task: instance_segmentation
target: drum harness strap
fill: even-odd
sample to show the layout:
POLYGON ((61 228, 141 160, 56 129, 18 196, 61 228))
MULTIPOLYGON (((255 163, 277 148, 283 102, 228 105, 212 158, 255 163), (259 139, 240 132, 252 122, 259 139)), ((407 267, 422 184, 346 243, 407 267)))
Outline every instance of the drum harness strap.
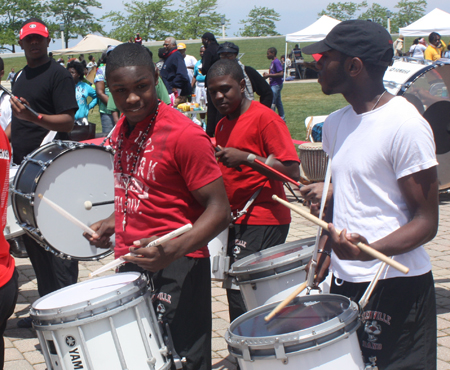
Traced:
POLYGON ((248 209, 253 203, 262 190, 263 186, 262 186, 253 194, 247 202, 244 207, 241 211, 237 211, 234 215, 232 211, 232 221, 231 225, 233 225, 236 221, 238 219, 248 213, 248 209))

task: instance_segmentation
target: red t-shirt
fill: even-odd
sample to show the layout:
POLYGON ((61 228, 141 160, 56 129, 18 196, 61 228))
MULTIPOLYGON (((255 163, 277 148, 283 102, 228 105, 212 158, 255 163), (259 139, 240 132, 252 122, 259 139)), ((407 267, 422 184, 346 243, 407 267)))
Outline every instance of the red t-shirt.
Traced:
MULTIPOLYGON (((128 190, 127 222, 125 233, 122 226, 125 197, 125 185, 119 169, 119 156, 116 152, 114 163, 115 193, 115 227, 116 241, 115 252, 116 258, 128 253, 133 241, 152 236, 162 236, 188 223, 194 223, 205 210, 196 200, 190 192, 201 188, 222 176, 216 162, 210 140, 200 127, 174 109, 161 102, 158 116, 149 131, 128 190)), ((133 161, 141 136, 150 123, 150 117, 136 125, 127 139, 126 135, 129 129, 125 116, 117 123, 117 127, 112 136, 113 147, 117 150, 119 146, 119 139, 123 137, 121 161, 123 172, 127 175, 132 171, 133 161)), ((205 258, 210 256, 206 245, 196 251, 186 255, 190 257, 205 258)))
MULTIPOLYGON (((286 124, 275 112, 256 101, 252 101, 248 110, 237 119, 230 121, 226 116, 217 124, 215 136, 217 144, 223 147, 231 147, 267 158, 270 154, 274 154, 277 160, 282 162, 289 161, 300 162, 286 124)), ((286 199, 282 181, 270 180, 265 176, 247 166, 241 166, 242 173, 233 168, 228 168, 219 162, 231 208, 234 213, 243 209, 246 203, 257 190, 263 186, 262 190, 248 210, 247 214, 237 220, 236 224, 263 225, 280 225, 289 224, 291 220, 289 209, 272 199, 272 195, 275 194, 284 199, 286 199)))
MULTIPOLYGON (((0 127, 0 182, 1 186, 0 193, 0 204, 1 226, 2 232, 6 226, 7 216, 7 205, 9 185, 9 171, 11 151, 9 142, 4 131, 0 127)), ((0 287, 4 286, 11 278, 13 274, 15 265, 14 259, 10 254, 10 247, 4 236, 3 231, 0 235, 0 287)))

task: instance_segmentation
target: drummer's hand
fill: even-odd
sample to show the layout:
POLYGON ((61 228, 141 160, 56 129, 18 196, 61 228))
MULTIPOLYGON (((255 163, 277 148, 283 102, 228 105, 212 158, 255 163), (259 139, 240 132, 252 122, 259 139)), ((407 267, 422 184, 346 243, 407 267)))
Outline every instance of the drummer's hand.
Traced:
POLYGON ((309 201, 315 203, 320 203, 321 201, 324 183, 322 182, 317 182, 319 183, 315 183, 308 185, 301 186, 299 190, 305 201, 309 201))
MULTIPOLYGON (((331 260, 331 258, 327 253, 319 252, 318 251, 317 260, 317 265, 315 270, 315 274, 316 276, 314 280, 314 285, 317 286, 326 278, 329 272, 329 268, 331 260)), ((305 270, 308 275, 310 268, 310 266, 312 262, 312 258, 309 263, 307 265, 305 269, 305 270)))
POLYGON ((237 167, 247 161, 247 158, 250 153, 239 150, 235 148, 228 147, 226 148, 219 147, 221 150, 215 153, 216 158, 226 166, 226 167, 233 168, 237 167))
POLYGON ((362 242, 367 245, 369 244, 366 238, 358 234, 354 233, 348 233, 346 229, 342 230, 340 234, 337 233, 334 225, 330 223, 328 226, 329 228, 330 240, 333 251, 339 259, 344 260, 354 260, 367 261, 375 259, 359 249, 354 243, 362 242))
POLYGON ((24 104, 29 105, 28 101, 24 98, 19 98, 21 99, 10 97, 10 101, 12 112, 18 119, 27 121, 32 122, 38 118, 26 108, 24 104))
POLYGON ((129 251, 138 256, 122 256, 125 261, 134 263, 146 270, 153 272, 158 271, 168 266, 174 259, 174 254, 171 252, 173 244, 173 240, 154 247, 145 248, 149 243, 158 237, 152 237, 150 238, 146 238, 133 242, 136 247, 130 247, 129 251))
POLYGON ((114 212, 111 216, 106 219, 98 221, 89 227, 95 231, 95 234, 92 236, 86 232, 82 234, 88 241, 89 239, 90 244, 96 246, 97 248, 101 248, 108 249, 112 247, 112 243, 110 237, 114 234, 115 230, 115 223, 114 212))

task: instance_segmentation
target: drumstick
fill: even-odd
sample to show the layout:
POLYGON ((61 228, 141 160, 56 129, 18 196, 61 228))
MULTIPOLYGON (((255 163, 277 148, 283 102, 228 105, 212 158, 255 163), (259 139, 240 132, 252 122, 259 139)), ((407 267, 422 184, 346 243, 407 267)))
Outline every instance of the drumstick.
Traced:
POLYGON ((67 219, 80 228, 85 232, 92 236, 96 235, 95 231, 88 226, 83 223, 58 205, 53 202, 39 193, 38 197, 44 201, 49 205, 55 210, 67 219))
MULTIPOLYGON (((388 257, 382 253, 363 243, 359 242, 354 244, 361 250, 366 253, 373 257, 382 261, 401 272, 405 274, 409 273, 409 268, 392 259, 388 257)), ((272 198, 273 199, 284 205, 305 218, 311 221, 317 225, 328 231, 328 224, 322 220, 309 213, 298 207, 287 202, 275 195, 273 195, 272 198)), ((340 234, 341 231, 336 229, 336 233, 340 234)))
MULTIPOLYGON (((187 224, 155 240, 151 242, 142 248, 148 248, 157 246, 166 242, 178 236, 179 236, 192 229, 192 224, 187 224)), ((129 256, 138 256, 134 253, 129 252, 125 255, 118 258, 103 266, 88 275, 90 278, 101 273, 120 266, 126 262, 122 257, 129 256)))
POLYGON ((271 311, 264 319, 267 323, 269 321, 284 308, 298 295, 307 287, 307 281, 306 281, 301 284, 286 298, 271 311))
MULTIPOLYGON (((29 106, 28 105, 21 102, 27 109, 35 115, 38 119, 42 119, 43 118, 41 114, 38 113, 29 106)), ((11 97, 13 97, 19 100, 19 101, 21 100, 16 97, 7 89, 0 83, 0 88, 11 97)))
POLYGON ((249 154, 247 158, 248 161, 256 163, 261 166, 280 177, 285 181, 290 182, 298 186, 299 188, 302 185, 298 182, 285 175, 256 158, 257 157, 253 154, 249 154))
POLYGON ((90 201, 85 201, 84 204, 85 209, 88 210, 92 209, 92 207, 104 205, 113 204, 114 202, 114 200, 109 200, 111 201, 105 201, 93 203, 90 201))

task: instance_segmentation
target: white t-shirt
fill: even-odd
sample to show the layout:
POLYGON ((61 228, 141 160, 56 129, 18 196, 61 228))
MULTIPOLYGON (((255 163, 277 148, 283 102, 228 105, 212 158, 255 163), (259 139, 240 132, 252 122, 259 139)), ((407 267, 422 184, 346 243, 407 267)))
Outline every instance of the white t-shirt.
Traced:
POLYGON ((12 117, 12 111, 10 103, 10 96, 7 94, 3 92, 0 97, 0 126, 4 129, 2 130, 6 130, 6 127, 10 124, 12 117))
POLYGON ((412 53, 411 57, 424 59, 424 51, 426 50, 426 46, 425 46, 422 44, 411 45, 409 52, 410 52, 412 53))
MULTIPOLYGON (((402 97, 395 97, 386 104, 375 110, 358 115, 348 106, 330 115, 326 120, 323 127, 323 149, 329 153, 336 137, 334 153, 332 160, 332 174, 334 201, 333 222, 337 229, 357 233, 366 237, 369 243, 379 240, 409 222, 411 216, 396 180, 406 176, 437 165, 433 135, 431 128, 414 107, 402 97)), ((333 274, 343 280, 353 282, 366 282, 371 281, 378 269, 381 262, 376 259, 368 262, 339 260, 333 252, 331 261, 333 274)), ((411 270, 407 276, 419 276, 431 270, 430 261, 425 249, 421 246, 411 251, 393 258, 411 270)), ((382 275, 382 279, 396 277, 405 275, 390 266, 382 275)))
POLYGON ((194 56, 188 55, 186 55, 186 56, 184 59, 188 74, 190 82, 192 82, 193 77, 194 73, 194 69, 196 62, 197 64, 197 60, 194 56))

